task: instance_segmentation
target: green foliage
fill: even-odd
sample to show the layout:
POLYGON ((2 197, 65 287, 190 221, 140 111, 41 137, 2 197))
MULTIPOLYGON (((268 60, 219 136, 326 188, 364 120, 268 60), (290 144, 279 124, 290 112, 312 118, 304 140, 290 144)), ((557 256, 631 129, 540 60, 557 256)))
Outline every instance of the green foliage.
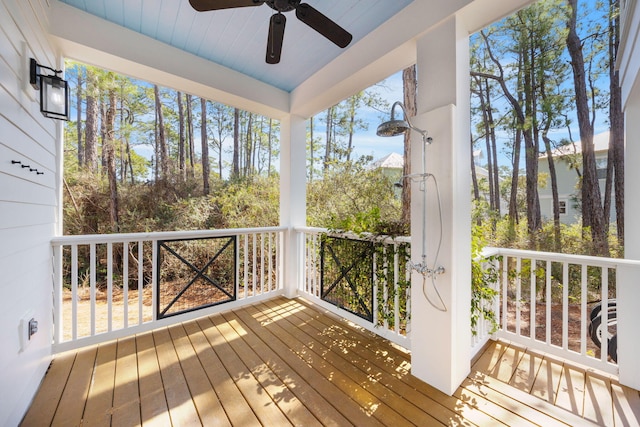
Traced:
POLYGON ((376 236, 370 234, 356 237, 351 234, 331 233, 321 235, 322 247, 322 263, 323 299, 362 317, 368 318, 374 297, 377 303, 376 326, 385 327, 391 330, 397 329, 400 333, 405 334, 410 315, 409 304, 411 283, 408 277, 408 265, 410 257, 410 244, 376 236), (396 309, 398 314, 396 326, 396 309))
POLYGON ((256 176, 252 178, 229 183, 225 185, 220 193, 212 197, 212 201, 220 207, 220 217, 216 223, 216 228, 237 228, 277 226, 279 222, 279 174, 272 174, 268 176, 256 176))
POLYGON ((399 324, 398 328, 402 333, 406 333, 407 324, 410 318, 409 303, 410 299, 411 281, 406 274, 410 257, 410 243, 399 243, 395 245, 375 244, 376 266, 375 274, 378 286, 377 288, 378 318, 377 326, 382 326, 386 323, 390 329, 395 329, 395 312, 397 303, 399 324), (397 278, 392 267, 397 256, 398 261, 397 278))
POLYGON ((400 201, 395 195, 391 181, 378 170, 365 169, 361 163, 346 163, 335 170, 327 171, 324 178, 308 184, 307 207, 307 223, 311 226, 324 227, 337 230, 347 230, 357 232, 371 232, 377 234, 406 234, 407 226, 396 222, 401 213, 400 201))
MULTIPOLYGON (((183 183, 156 182, 147 185, 123 183, 120 187, 120 232, 138 232, 207 229, 275 226, 279 224, 279 212, 277 208, 279 200, 279 179, 276 174, 269 177, 254 177, 251 181, 224 182, 220 180, 211 181, 211 196, 194 196, 202 193, 200 180, 188 179, 183 183)), ((67 169, 64 209, 65 234, 84 234, 109 233, 109 188, 105 177, 84 172, 72 172, 67 169)))
MULTIPOLYGON (((553 221, 543 221, 542 229, 532 238, 528 233, 526 221, 522 220, 518 223, 509 219, 508 215, 496 220, 493 230, 486 222, 479 230, 489 246, 531 250, 546 252, 554 252, 554 226, 553 221)), ((592 255, 596 253, 589 230, 582 227, 579 219, 575 224, 560 224, 561 245, 563 253, 585 255, 592 255)), ((609 232, 609 257, 623 257, 623 250, 618 241, 615 229, 615 224, 611 224, 609 232)))
POLYGON ((495 298, 499 295, 499 291, 495 287, 498 280, 498 274, 497 263, 500 257, 494 256, 482 256, 482 250, 485 245, 481 226, 474 226, 472 229, 472 249, 471 270, 472 274, 471 323, 472 334, 477 335, 478 324, 484 319, 491 324, 490 334, 494 332, 499 328, 498 314, 493 309, 495 298))

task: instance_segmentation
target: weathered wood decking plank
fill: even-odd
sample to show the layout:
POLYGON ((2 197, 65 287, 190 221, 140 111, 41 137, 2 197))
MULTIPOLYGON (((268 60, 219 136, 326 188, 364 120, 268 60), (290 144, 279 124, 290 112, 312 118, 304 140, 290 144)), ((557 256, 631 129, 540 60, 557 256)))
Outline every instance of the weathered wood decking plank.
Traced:
MULTIPOLYGON (((388 342, 382 340, 378 346, 367 345, 371 340, 370 333, 341 325, 339 319, 332 319, 330 315, 323 315, 316 310, 295 310, 291 316, 298 319, 297 324, 303 323, 314 328, 316 336, 328 348, 339 350, 338 354, 349 364, 356 366, 376 381, 393 391, 440 422, 444 424, 448 424, 453 421, 461 425, 472 425, 473 423, 461 417, 457 412, 450 409, 447 405, 464 407, 464 402, 442 394, 419 380, 411 386, 406 380, 411 377, 408 368, 408 354, 399 350, 391 345, 385 346, 388 342), (428 396, 435 396, 444 397, 447 402, 443 403, 428 396)), ((489 421, 489 417, 476 420, 480 423, 489 421)))
POLYGON ((153 335, 157 350, 157 355, 170 417, 173 425, 188 426, 193 426, 200 425, 200 420, 188 387, 187 381, 181 368, 171 337, 167 328, 154 330, 153 335))
POLYGON ((142 422, 144 426, 166 426, 171 424, 167 403, 162 382, 155 344, 152 331, 136 336, 136 345, 138 361, 140 411, 142 422))
POLYGON ((80 425, 82 419, 93 374, 98 347, 89 347, 79 351, 76 357, 60 399, 59 404, 51 424, 53 426, 59 426, 80 425))
POLYGON ((58 356, 53 360, 31 405, 32 410, 28 411, 23 420, 22 425, 27 426, 50 425, 54 417, 59 404, 60 400, 78 352, 68 352, 58 356))
POLYGON ((202 422, 212 425, 225 426, 231 426, 220 401, 214 389, 209 381, 206 373, 190 340, 189 335, 185 330, 183 325, 176 325, 168 329, 174 342, 177 354, 191 394, 200 418, 202 422))
POLYGON ((452 396, 448 396, 410 375, 410 354, 385 340, 359 328, 307 301, 279 298, 243 308, 57 356, 54 360, 22 424, 26 426, 55 425, 214 425, 218 426, 303 425, 307 426, 386 425, 396 426, 409 425, 610 425, 617 426, 640 425, 640 398, 638 392, 619 385, 616 380, 504 342, 492 342, 474 362, 469 376, 452 396))
POLYGON ((217 354, 212 346, 220 339, 213 329, 207 329, 208 323, 204 322, 204 328, 201 327, 201 321, 196 322, 190 322, 183 325, 190 338, 194 348, 210 382, 219 399, 231 425, 236 425, 259 426, 260 424, 258 420, 235 383, 225 368, 217 354))
POLYGON ((114 386, 114 382, 116 371, 117 352, 118 342, 111 342, 98 348, 94 378, 91 384, 87 401, 85 406, 83 418, 95 420, 92 423, 97 426, 105 426, 109 427, 111 424, 111 409, 113 404, 114 386))
MULTIPOLYGON (((268 343, 268 347, 281 359, 283 366, 278 371, 289 380, 289 387, 297 393, 303 400, 306 406, 326 425, 332 425, 339 426, 371 421, 360 406, 351 397, 342 395, 338 387, 291 351, 284 341, 283 341, 264 326, 271 321, 261 315, 253 306, 246 310, 235 311, 234 314, 238 316, 251 331, 254 337, 268 343)), ((370 425, 379 425, 372 421, 370 425)), ((274 360, 278 363, 278 359, 274 360)))
POLYGON ((208 322, 207 329, 214 331, 222 340, 215 344, 214 348, 220 359, 223 365, 227 370, 255 414, 263 425, 287 425, 289 422, 285 416, 259 382, 253 375, 235 352, 232 347, 226 339, 222 330, 226 328, 224 324, 224 320, 220 315, 209 318, 202 319, 201 326, 208 322))
POLYGON ((141 425, 137 354, 135 337, 130 337, 118 341, 113 392, 113 411, 111 425, 133 426, 137 425, 141 425))
POLYGON ((305 406, 270 367, 260 358, 259 354, 266 350, 264 344, 253 349, 243 338, 247 333, 246 329, 237 318, 218 316, 216 325, 225 338, 257 382, 256 386, 262 387, 278 408, 292 424, 313 427, 322 425, 309 409, 305 406))

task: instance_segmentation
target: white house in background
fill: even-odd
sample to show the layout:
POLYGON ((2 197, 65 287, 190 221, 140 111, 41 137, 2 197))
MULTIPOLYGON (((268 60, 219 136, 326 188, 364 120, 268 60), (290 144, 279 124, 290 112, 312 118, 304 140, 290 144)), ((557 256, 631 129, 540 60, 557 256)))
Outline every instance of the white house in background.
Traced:
MULTIPOLYGON (((565 224, 571 224, 580 220, 580 196, 578 172, 570 167, 574 157, 581 159, 581 142, 577 141, 560 147, 552 151, 557 178, 560 209, 560 221, 565 224)), ((553 220, 553 202, 547 154, 543 153, 538 158, 538 168, 539 174, 547 174, 546 186, 538 186, 539 197, 542 217, 549 220, 553 220)), ((601 194, 604 198, 609 140, 609 132, 604 132, 594 136, 593 142, 601 194)), ((615 221, 615 200, 612 194, 612 208, 609 221, 615 221)))
MULTIPOLYGON (((370 168, 373 169, 381 169, 383 174, 389 178, 392 183, 398 183, 401 181, 404 165, 404 160, 403 155, 393 152, 371 163, 370 168)), ((476 159, 482 156, 482 150, 478 150, 474 152, 474 164, 478 181, 483 180, 487 183, 489 174, 487 169, 480 166, 476 163, 476 159)), ((505 213, 508 208, 506 201, 501 198, 501 212, 505 213)), ((483 191, 481 195, 483 197, 488 201, 489 197, 488 193, 483 191)), ((396 194, 400 196, 401 192, 400 187, 396 187, 396 194)))
POLYGON ((399 181, 402 176, 403 166, 404 168, 404 162, 403 155, 393 152, 371 163, 370 168, 373 169, 381 169, 383 174, 388 177, 394 183, 399 181))
POLYGON ((402 189, 401 185, 395 185, 400 183, 403 174, 404 162, 403 155, 393 152, 369 164, 371 169, 380 169, 383 175, 387 177, 394 186, 394 192, 397 197, 401 197, 402 189))

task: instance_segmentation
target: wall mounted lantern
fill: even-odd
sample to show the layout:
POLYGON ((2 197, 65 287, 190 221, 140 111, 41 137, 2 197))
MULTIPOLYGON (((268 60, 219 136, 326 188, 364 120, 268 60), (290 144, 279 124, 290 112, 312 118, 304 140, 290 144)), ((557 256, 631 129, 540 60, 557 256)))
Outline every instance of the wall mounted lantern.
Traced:
POLYGON ((38 64, 35 59, 30 58, 30 83, 34 89, 39 90, 40 94, 40 110, 45 117, 61 120, 69 120, 70 116, 69 105, 69 89, 67 81, 58 76, 62 71, 38 64), (42 74, 43 69, 48 70, 54 74, 42 74))

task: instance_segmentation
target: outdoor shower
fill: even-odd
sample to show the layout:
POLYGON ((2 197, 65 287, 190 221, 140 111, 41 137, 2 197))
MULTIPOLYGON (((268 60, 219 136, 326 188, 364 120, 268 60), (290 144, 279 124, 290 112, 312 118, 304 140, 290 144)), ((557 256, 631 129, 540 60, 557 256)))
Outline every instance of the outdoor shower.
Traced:
POLYGON ((407 179, 420 184, 420 191, 422 191, 422 247, 421 262, 415 264, 411 259, 409 262, 411 268, 421 274, 423 278, 423 283, 422 290, 425 297, 430 304, 439 311, 447 311, 447 308, 440 294, 436 285, 436 279, 438 275, 442 274, 446 271, 443 266, 438 265, 438 258, 441 247, 443 234, 442 212, 440 195, 436 178, 434 175, 426 172, 426 146, 432 143, 432 138, 428 136, 427 131, 413 126, 406 112, 404 105, 397 100, 392 106, 391 111, 391 119, 379 125, 376 132, 378 136, 384 137, 397 136, 402 134, 409 130, 413 130, 422 136, 422 151, 421 156, 422 166, 421 173, 412 173, 401 177, 402 182, 407 179), (439 218, 439 238, 433 263, 430 267, 427 263, 427 255, 426 232, 427 184, 429 180, 433 181, 436 193, 439 218), (430 278, 434 290, 439 300, 439 305, 433 302, 426 292, 426 286, 427 278, 430 278), (400 107, 403 113, 403 120, 396 120, 394 116, 394 110, 396 106, 400 107))

